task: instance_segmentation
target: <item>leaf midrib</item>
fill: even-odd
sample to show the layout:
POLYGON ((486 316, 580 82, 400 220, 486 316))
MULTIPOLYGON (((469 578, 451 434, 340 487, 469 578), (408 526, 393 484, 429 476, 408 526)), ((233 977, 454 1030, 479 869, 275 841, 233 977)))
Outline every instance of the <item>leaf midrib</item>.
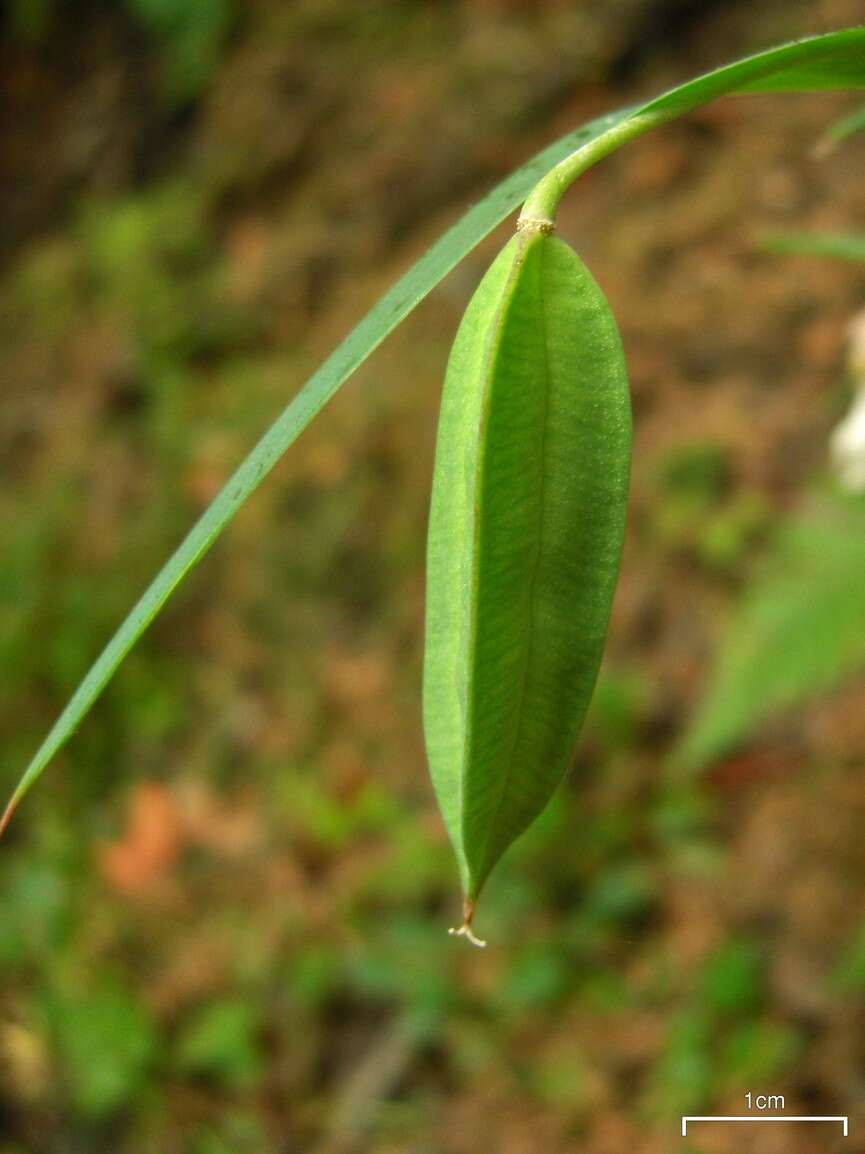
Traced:
POLYGON ((529 628, 521 674, 516 724, 511 750, 505 765, 499 797, 489 825, 482 852, 479 857, 480 866, 477 887, 481 886, 495 863, 488 861, 490 843, 499 821, 513 778, 515 757, 522 734, 528 676, 534 652, 536 615, 533 608, 537 581, 544 540, 547 432, 550 406, 550 385, 548 333, 544 307, 544 259, 549 246, 542 236, 538 242, 541 246, 538 291, 539 312, 543 351, 544 408, 542 421, 540 463, 541 474, 539 500, 540 511, 536 550, 532 565, 527 598, 528 604, 529 628))

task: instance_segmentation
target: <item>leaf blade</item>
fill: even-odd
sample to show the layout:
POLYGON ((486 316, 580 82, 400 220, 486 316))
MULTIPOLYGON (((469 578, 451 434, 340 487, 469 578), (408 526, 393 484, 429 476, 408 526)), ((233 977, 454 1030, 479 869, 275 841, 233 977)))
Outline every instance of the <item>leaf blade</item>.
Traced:
POLYGON ((489 874, 506 849, 542 811, 567 771, 594 687, 603 650, 624 536, 631 451, 631 412, 625 360, 615 320, 599 286, 573 250, 557 237, 537 237, 525 259, 519 285, 503 315, 483 452, 475 590, 477 623, 469 699, 462 835, 472 880, 467 896, 476 901, 489 874))
POLYGON ((679 116, 721 96, 733 94, 829 90, 865 87, 865 28, 858 27, 807 38, 761 52, 717 69, 678 86, 643 106, 641 113, 666 113, 679 116))
POLYGON ((736 612, 699 705, 672 755, 672 765, 689 772, 701 768, 749 738, 765 721, 828 690, 865 665, 865 579, 865 507, 859 499, 836 500, 795 518, 784 528, 762 574, 746 592, 736 612))

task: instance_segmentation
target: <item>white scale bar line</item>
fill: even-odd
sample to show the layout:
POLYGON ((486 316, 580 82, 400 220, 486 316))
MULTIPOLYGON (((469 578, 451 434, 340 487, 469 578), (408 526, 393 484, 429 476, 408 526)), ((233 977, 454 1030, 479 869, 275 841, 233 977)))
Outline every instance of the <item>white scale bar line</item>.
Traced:
POLYGON ((848 1136, 848 1130, 849 1116, 802 1116, 780 1115, 747 1115, 743 1116, 682 1116, 682 1136, 687 1136, 687 1127, 689 1122, 811 1122, 815 1123, 824 1122, 830 1122, 841 1123, 844 1137, 848 1136))

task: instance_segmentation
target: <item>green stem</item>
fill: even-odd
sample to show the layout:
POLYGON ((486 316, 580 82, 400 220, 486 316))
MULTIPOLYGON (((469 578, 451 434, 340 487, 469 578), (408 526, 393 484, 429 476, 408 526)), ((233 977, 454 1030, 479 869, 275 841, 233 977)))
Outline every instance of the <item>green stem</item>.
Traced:
POLYGON ((615 125, 568 156, 547 173, 534 188, 524 203, 518 222, 518 227, 552 228, 561 198, 573 182, 584 172, 600 160, 631 140, 674 118, 674 114, 662 111, 639 113, 615 125))

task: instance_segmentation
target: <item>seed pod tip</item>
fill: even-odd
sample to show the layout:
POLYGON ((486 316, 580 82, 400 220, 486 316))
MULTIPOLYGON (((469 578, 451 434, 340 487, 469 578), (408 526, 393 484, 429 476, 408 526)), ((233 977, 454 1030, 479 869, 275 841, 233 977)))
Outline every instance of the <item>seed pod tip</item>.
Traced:
POLYGON ((463 924, 458 928, 454 927, 450 928, 448 932, 450 936, 463 936, 473 945, 479 948, 485 948, 487 943, 476 936, 472 929, 472 922, 475 910, 475 904, 471 899, 465 898, 463 905, 463 924))

